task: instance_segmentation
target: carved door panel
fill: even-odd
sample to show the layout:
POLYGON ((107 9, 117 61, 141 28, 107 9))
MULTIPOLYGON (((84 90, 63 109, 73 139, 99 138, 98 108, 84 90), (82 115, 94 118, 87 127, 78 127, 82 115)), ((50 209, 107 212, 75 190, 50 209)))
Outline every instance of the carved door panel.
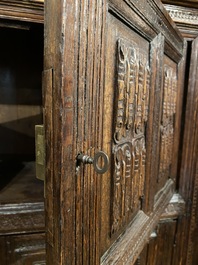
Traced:
POLYGON ((80 1, 74 5, 73 1, 48 1, 46 5, 44 93, 44 110, 46 126, 46 175, 46 195, 47 255, 47 264, 133 264, 147 242, 152 231, 173 194, 177 168, 177 155, 179 136, 182 87, 180 82, 183 65, 183 40, 171 21, 160 2, 151 0, 147 1, 117 0, 101 1, 80 1), (78 153, 93 157, 100 150, 105 152, 109 159, 108 171, 101 175, 94 171, 94 166, 77 162, 78 153))

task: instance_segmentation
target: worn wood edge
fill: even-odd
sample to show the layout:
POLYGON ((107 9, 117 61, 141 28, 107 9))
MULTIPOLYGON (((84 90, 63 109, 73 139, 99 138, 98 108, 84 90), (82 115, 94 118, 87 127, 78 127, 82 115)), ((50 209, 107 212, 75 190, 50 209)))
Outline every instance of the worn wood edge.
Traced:
POLYGON ((198 85, 198 81, 197 77, 198 73, 198 37, 193 41, 192 46, 191 61, 190 68, 189 83, 188 100, 187 105, 191 105, 190 109, 186 113, 186 119, 191 119, 186 125, 186 130, 184 136, 186 140, 186 144, 189 148, 186 151, 186 156, 183 161, 183 166, 185 170, 188 174, 188 179, 189 183, 186 188, 188 190, 186 195, 188 199, 188 203, 190 218, 188 226, 188 241, 187 256, 186 265, 190 265, 197 261, 197 254, 194 260, 194 256, 197 250, 196 244, 197 242, 196 237, 197 239, 198 222, 197 224, 198 196, 198 161, 197 157, 198 151, 198 88, 197 90, 198 85), (187 162, 186 162, 189 156, 191 161, 189 166, 187 162), (190 171, 188 168, 190 165, 190 171))
POLYGON ((44 23, 44 1, 17 1, 5 1, 1 0, 0 3, 0 18, 5 19, 17 20, 31 22, 40 23, 44 23))
POLYGON ((26 203, 10 204, 0 205, 0 235, 10 234, 14 234, 32 232, 38 232, 45 231, 45 224, 44 207, 44 203, 42 202, 38 202, 34 203, 26 203))
POLYGON ((161 1, 155 0, 150 0, 146 3, 142 4, 142 3, 130 0, 125 0, 122 2, 126 4, 125 9, 129 8, 131 12, 128 11, 123 17, 122 12, 124 11, 120 9, 120 2, 117 0, 109 0, 109 11, 111 11, 120 17, 120 19, 124 20, 129 26, 134 28, 141 36, 143 30, 144 32, 143 37, 150 41, 157 35, 161 32, 165 38, 165 52, 169 57, 174 59, 178 63, 182 57, 183 53, 183 39, 181 34, 173 21, 170 17, 164 6, 162 5, 161 1), (134 17, 139 17, 142 21, 141 23, 134 17), (145 12, 146 9, 149 12, 145 12))
POLYGON ((151 43, 150 58, 152 67, 151 74, 151 84, 149 110, 151 114, 150 114, 148 118, 147 133, 146 132, 147 137, 146 142, 147 158, 150 162, 146 164, 146 174, 145 183, 146 187, 145 192, 144 204, 143 210, 146 212, 152 212, 154 201, 154 196, 156 189, 154 185, 152 185, 150 176, 153 176, 153 179, 157 179, 158 169, 158 162, 159 158, 156 156, 159 152, 159 131, 155 129, 158 128, 161 123, 161 109, 159 105, 161 103, 162 91, 162 85, 163 77, 162 68, 164 56, 164 37, 160 33, 151 43), (156 69, 160 69, 157 72, 156 69))
POLYGON ((155 201, 154 210, 150 215, 146 215, 143 211, 139 211, 136 217, 129 225, 126 230, 124 234, 122 234, 118 240, 114 243, 109 251, 102 256, 101 265, 114 264, 121 264, 125 265, 130 264, 134 264, 134 263, 141 252, 145 244, 145 242, 149 241, 150 236, 160 219, 160 217, 166 206, 170 200, 173 194, 173 180, 169 179, 162 190, 159 191, 158 199, 155 201))
POLYGON ((41 212, 39 211, 44 212, 44 202, 36 202, 32 203, 21 203, 5 204, 1 204, 0 207, 0 215, 18 214, 23 213, 28 213, 41 212))
POLYGON ((160 218, 160 221, 163 221, 169 219, 173 219, 177 218, 182 215, 184 215, 186 210, 186 206, 185 202, 179 193, 174 193, 169 203, 162 214, 160 218))
MULTIPOLYGON (((157 26, 158 27, 165 37, 165 52, 169 57, 174 59, 174 61, 178 63, 182 57, 183 55, 183 38, 179 30, 162 3, 161 2, 160 0, 149 0, 148 2, 149 4, 155 12, 156 16, 158 13, 157 26)), ((151 21, 153 21, 152 18, 151 21)))

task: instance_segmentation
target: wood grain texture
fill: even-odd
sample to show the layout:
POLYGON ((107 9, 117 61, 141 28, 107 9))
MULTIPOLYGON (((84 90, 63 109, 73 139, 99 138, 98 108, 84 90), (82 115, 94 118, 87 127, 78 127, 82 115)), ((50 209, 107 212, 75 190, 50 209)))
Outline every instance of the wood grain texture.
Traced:
MULTIPOLYGON (((47 147, 47 180, 47 217, 47 238, 51 238, 47 245, 47 262, 55 264, 100 264, 101 255, 113 249, 115 255, 106 257, 103 262, 110 262, 119 260, 120 264, 134 263, 140 252, 143 248, 173 193, 173 182, 169 180, 159 193, 152 175, 148 174, 146 182, 144 163, 145 156, 144 143, 145 139, 152 141, 153 118, 150 122, 150 138, 147 138, 147 118, 153 114, 154 108, 147 105, 149 98, 147 87, 151 88, 150 73, 153 79, 152 89, 162 82, 164 52, 177 66, 183 56, 183 43, 181 35, 176 29, 162 5, 153 1, 119 1, 115 0, 107 1, 90 1, 86 0, 75 4, 71 1, 54 1, 46 2, 45 53, 44 71, 51 71, 51 77, 44 79, 44 94, 46 110, 45 115, 47 147), (137 176, 141 177, 137 198, 137 219, 132 220, 134 216, 126 217, 130 199, 134 194, 130 193, 130 178, 126 178, 128 172, 126 168, 132 151, 122 150, 121 159, 118 154, 118 142, 128 136, 136 139, 140 132, 143 143, 134 144, 137 166, 137 176), (93 156, 100 149, 107 153, 111 160, 109 172, 100 177, 94 173, 91 165, 83 165, 76 169, 76 157, 80 152, 93 156), (142 201, 145 190, 149 195, 149 188, 145 183, 153 187, 154 192, 151 202, 150 211, 148 215, 142 211, 142 201), (121 173, 123 181, 120 196, 113 181, 121 173), (112 218, 120 221, 114 236, 110 236, 112 218), (133 226, 138 219, 138 212, 142 223, 139 227, 133 226), (135 87, 136 91, 132 89, 133 77, 138 81, 135 87), (114 242, 124 233, 124 235, 118 245, 114 242), (119 207, 119 218, 115 217, 115 209, 119 207), (138 74, 133 74, 133 66, 138 68, 138 74), (151 48, 156 50, 151 61, 151 48), (155 75, 158 65, 162 70, 155 75), (122 164, 120 172, 118 168, 118 164, 122 164), (132 61, 137 54, 139 59, 132 61), (153 82, 156 75, 158 82, 153 82), (160 32, 164 35, 157 38, 160 32), (133 113, 133 102, 136 109, 133 113), (127 250, 124 254, 124 245, 127 250), (153 21, 153 16, 158 18, 153 21), (133 224, 126 230, 129 224, 133 224)), ((162 110, 162 90, 157 96, 159 104, 162 110)), ((160 121, 155 128, 158 142, 160 121)), ((153 158, 151 154, 146 163, 150 164, 153 158)), ((156 145, 154 141, 149 149, 156 145)), ((155 113, 154 119, 157 114, 157 107, 155 113)))
POLYGON ((139 261, 139 265, 155 265, 159 264, 164 265, 172 264, 172 260, 175 243, 175 237, 177 221, 171 221, 169 222, 159 223, 155 229, 156 237, 150 239, 149 243, 147 247, 144 251, 147 251, 146 252, 146 263, 145 260, 145 256, 144 252, 141 255, 139 261))
POLYGON ((146 187, 145 192, 144 204, 143 206, 146 212, 149 212, 153 210, 155 191, 156 193, 156 185, 153 185, 152 180, 150 176, 157 180, 158 176, 158 167, 160 156, 160 129, 159 131, 160 126, 160 122, 162 110, 162 106, 161 101, 162 103, 163 83, 163 68, 161 67, 164 63, 164 38, 161 33, 155 37, 155 38, 151 43, 150 55, 151 71, 151 86, 150 93, 149 110, 151 114, 148 117, 147 133, 146 144, 147 154, 147 158, 149 162, 146 162, 146 174, 145 183, 146 187))
POLYGON ((17 20, 22 21, 38 23, 44 23, 44 0, 22 0, 24 1, 16 0, 11 0, 7 1, 5 0, 1 0, 0 3, 0 18, 7 19, 17 20))
POLYGON ((173 189, 173 183, 170 179, 166 184, 163 190, 159 191, 158 200, 154 202, 154 212, 147 216, 141 210, 136 216, 136 217, 126 230, 124 234, 118 239, 118 241, 113 244, 110 250, 107 254, 103 256, 101 265, 112 264, 134 264, 136 260, 141 252, 146 242, 148 242, 150 236, 153 229, 154 229, 158 222, 164 208, 164 207, 170 199, 172 195, 173 189))
POLYGON ((187 260, 187 264, 192 264, 193 262, 198 260, 196 249, 196 240, 195 234, 197 231, 197 203, 198 182, 197 165, 198 143, 198 100, 197 79, 193 77, 197 76, 198 70, 197 64, 198 58, 198 40, 197 38, 193 41, 192 45, 191 62, 190 66, 189 83, 187 99, 186 119, 186 123, 184 137, 184 148, 183 159, 181 169, 181 182, 183 185, 181 188, 181 192, 184 194, 184 198, 186 198, 188 203, 187 205, 188 209, 188 212, 190 216, 190 220, 188 224, 188 239, 187 260), (184 183, 185 181, 185 187, 184 183))
POLYGON ((45 259, 46 259, 45 254, 45 234, 43 234, 27 235, 29 234, 22 236, 16 236, 6 237, 7 256, 8 260, 7 259, 7 264, 15 264, 17 265, 24 264, 28 265, 37 264, 41 265, 46 264, 45 259))

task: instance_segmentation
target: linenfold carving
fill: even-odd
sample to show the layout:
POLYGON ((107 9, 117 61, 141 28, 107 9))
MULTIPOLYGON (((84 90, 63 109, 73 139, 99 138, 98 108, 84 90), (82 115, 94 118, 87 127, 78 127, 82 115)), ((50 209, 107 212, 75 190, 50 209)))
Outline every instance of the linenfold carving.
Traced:
POLYGON ((176 71, 171 67, 167 65, 165 65, 164 78, 164 87, 163 106, 163 110, 161 126, 161 132, 160 155, 159 181, 161 178, 166 179, 169 177, 172 157, 172 153, 174 136, 174 118, 176 111, 177 88, 177 78, 176 71))
POLYGON ((114 159, 113 189, 112 212, 112 217, 111 230, 112 234, 119 230, 119 229, 140 207, 140 200, 143 195, 144 191, 145 165, 146 156, 145 139, 145 127, 148 116, 149 88, 150 84, 150 71, 148 59, 148 55, 143 51, 134 43, 129 42, 123 39, 118 39, 118 63, 117 100, 113 151, 114 159))

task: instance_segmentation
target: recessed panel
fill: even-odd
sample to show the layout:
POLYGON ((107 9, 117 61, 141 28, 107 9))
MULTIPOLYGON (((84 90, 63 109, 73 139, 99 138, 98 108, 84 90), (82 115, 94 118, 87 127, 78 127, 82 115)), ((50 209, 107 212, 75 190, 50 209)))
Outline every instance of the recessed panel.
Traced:
POLYGON ((146 153, 146 126, 149 113, 149 99, 150 77, 149 52, 149 43, 133 30, 111 15, 109 15, 108 31, 106 45, 106 59, 105 82, 104 107, 104 150, 107 150, 111 158, 111 167, 108 174, 103 175, 103 187, 102 194, 104 194, 102 202, 103 206, 102 210, 103 214, 102 231, 111 238, 120 233, 124 228, 141 208, 141 203, 144 193, 146 153))
POLYGON ((158 182, 160 185, 160 187, 164 185, 166 180, 170 177, 171 171, 172 158, 173 150, 174 139, 175 127, 175 119, 177 99, 178 90, 178 86, 177 65, 165 55, 164 60, 164 72, 163 93, 162 112, 160 132, 160 158, 158 178, 158 182))

